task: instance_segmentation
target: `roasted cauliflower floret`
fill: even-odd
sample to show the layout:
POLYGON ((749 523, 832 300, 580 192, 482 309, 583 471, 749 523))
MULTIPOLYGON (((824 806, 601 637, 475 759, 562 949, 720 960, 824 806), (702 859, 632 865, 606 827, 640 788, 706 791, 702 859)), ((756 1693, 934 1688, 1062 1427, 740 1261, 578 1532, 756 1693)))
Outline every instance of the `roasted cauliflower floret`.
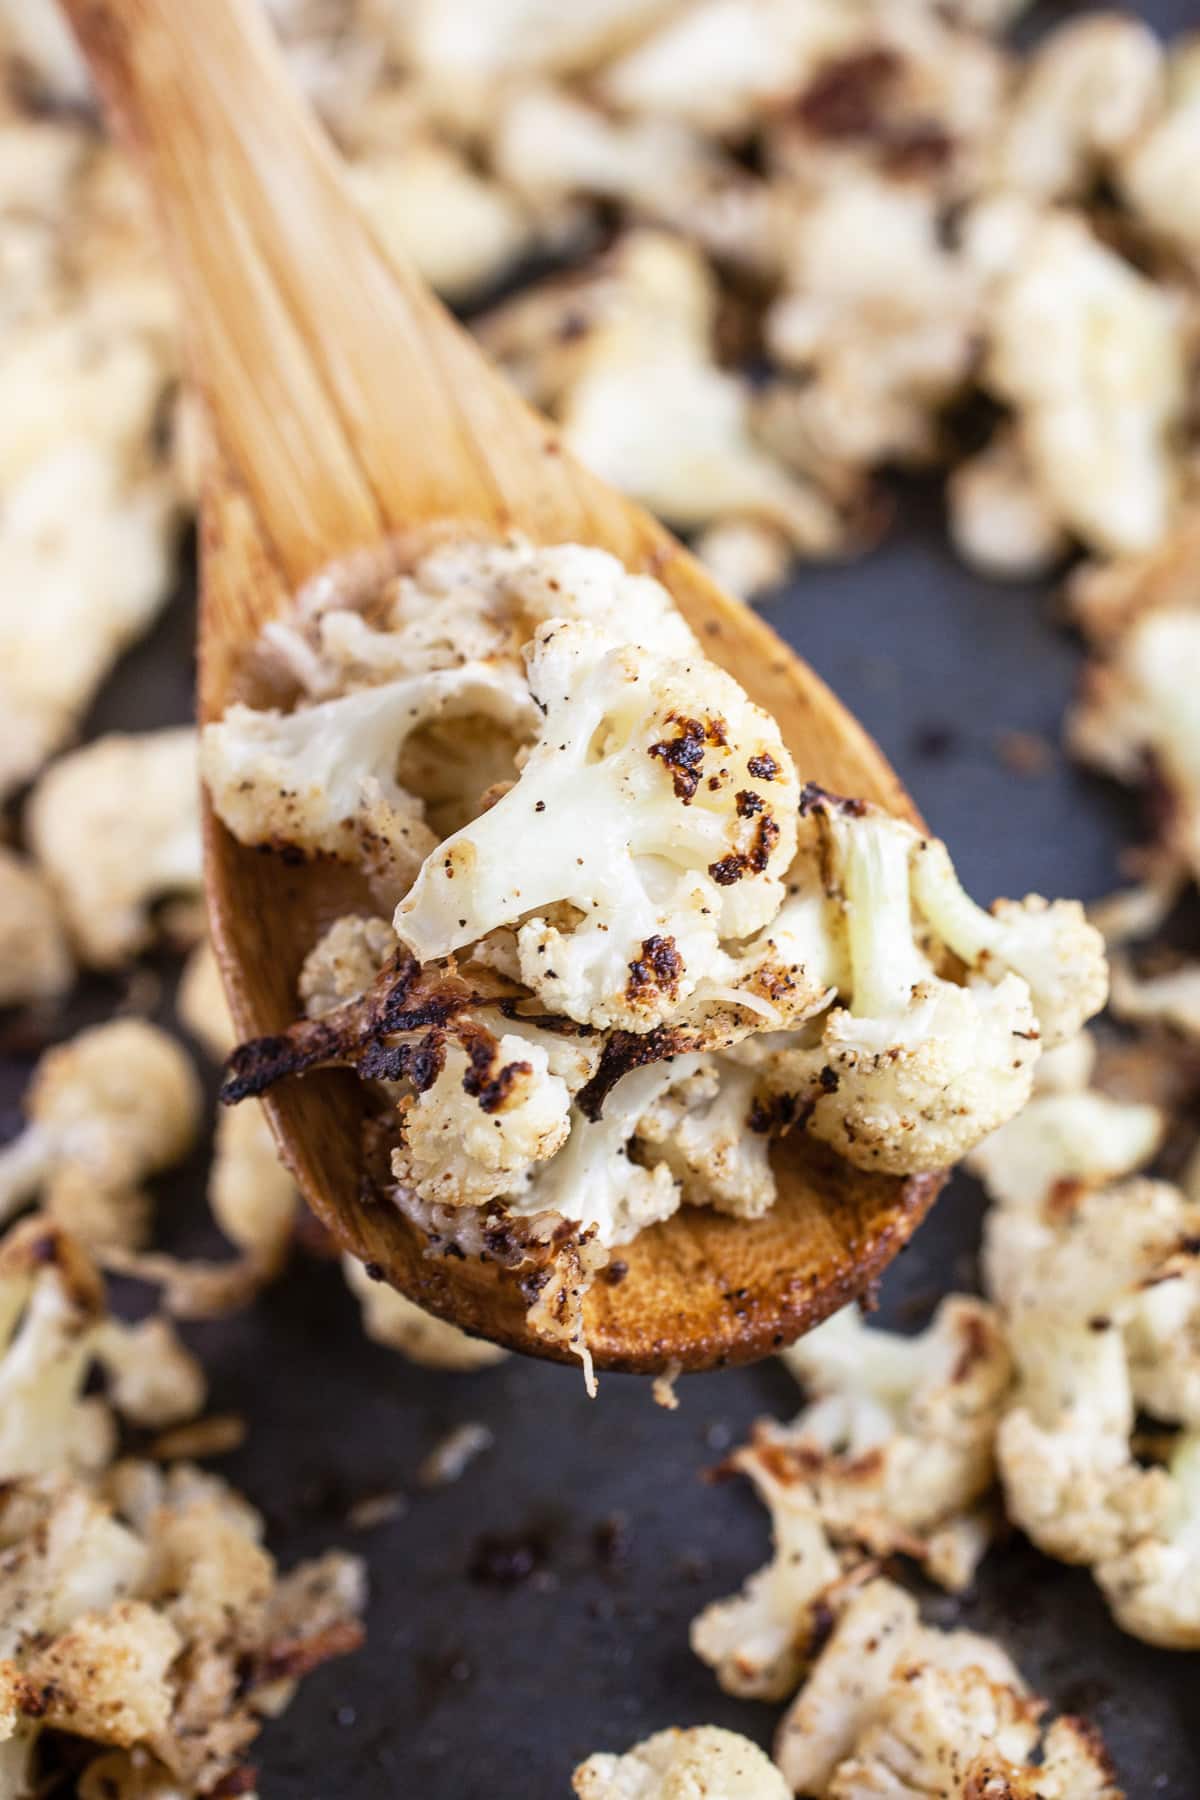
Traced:
POLYGON ((913 901, 913 871, 926 846, 911 827, 877 810, 821 796, 810 802, 823 830, 847 922, 849 977, 843 1004, 827 1014, 814 1047, 785 1048, 775 1060, 770 1080, 808 1110, 807 1128, 857 1165, 900 1173, 945 1166, 1015 1114, 1030 1096, 1040 1033, 1028 983, 995 958, 965 986, 940 977, 917 941, 913 901))
POLYGON ((1099 1186, 1132 1173, 1150 1161, 1160 1146, 1166 1128, 1166 1116, 1158 1106, 1117 1101, 1095 1090, 1083 1088, 1073 1091, 1037 1092, 1019 1115, 993 1133, 970 1153, 966 1164, 983 1183, 990 1197, 1005 1209, 1037 1210, 1053 1200, 1056 1190, 1099 1186))
POLYGON ((0 1751, 22 1779, 35 1753, 34 1736, 46 1724, 80 1739, 79 1760, 87 1760, 87 1746, 136 1750, 146 1776, 171 1777, 174 1787, 133 1788, 133 1794, 206 1793, 232 1775, 265 1716, 280 1710, 290 1696, 290 1676, 357 1645, 363 1576, 354 1559, 333 1553, 281 1577, 258 1541, 262 1527, 257 1515, 225 1483, 180 1464, 165 1474, 150 1464, 122 1464, 94 1492, 69 1481, 12 1483, 0 1498, 0 1656, 0 1680, 14 1701, 0 1721, 0 1751))
POLYGON ((526 1190, 532 1172, 562 1149, 570 1132, 572 1094, 586 1080, 590 1059, 574 1040, 558 1040, 553 1034, 480 1013, 476 1029, 431 1051, 431 1067, 421 1071, 416 1093, 400 1101, 401 1146, 392 1154, 395 1178, 435 1204, 477 1204, 526 1190))
POLYGON ((1168 1466, 1169 1491, 1160 1523, 1141 1538, 1098 1563, 1094 1572, 1120 1628, 1143 1640, 1169 1649, 1200 1649, 1200 1432, 1183 1433, 1175 1447, 1168 1466))
POLYGON ((383 918, 343 915, 327 928, 305 959, 298 982, 299 995, 308 1018, 319 1018, 365 993, 397 948, 398 941, 389 923, 383 918))
POLYGON ((192 1145, 199 1126, 201 1097, 196 1073, 178 1044, 155 1026, 130 1017, 94 1027, 47 1052, 38 1064, 25 1103, 28 1122, 21 1134, 0 1152, 0 1219, 40 1196, 47 1211, 91 1243, 127 1242, 141 1234, 147 1208, 140 1184, 149 1176, 180 1160, 192 1145))
POLYGON ((38 782, 27 809, 30 848, 57 896, 73 942, 84 962, 103 968, 123 963, 154 941, 154 906, 164 901, 198 902, 202 885, 196 735, 190 727, 127 736, 111 734, 57 761, 38 782))
POLYGON ((739 1594, 709 1604, 692 1622, 689 1641, 696 1656, 713 1668, 723 1689, 738 1696, 777 1700, 790 1696, 812 1651, 820 1620, 829 1612, 841 1575, 841 1564, 829 1542, 811 1488, 762 1442, 736 1452, 730 1465, 749 1476, 772 1515, 773 1559, 748 1579, 739 1594))
POLYGON ((1110 12, 1070 20, 1049 33, 1028 59, 998 138, 992 177, 1041 200, 1084 196, 1099 172, 1111 172, 1154 115, 1161 92, 1164 56, 1160 41, 1147 23, 1110 12))
POLYGON ((760 1426, 759 1453, 773 1452, 780 1478, 785 1467, 812 1491, 822 1522, 835 1540, 853 1540, 879 1556, 901 1551, 918 1557, 945 1586, 967 1586, 988 1539, 986 1529, 971 1529, 971 1514, 994 1480, 993 1440, 1011 1380, 1011 1360, 999 1316, 987 1303, 964 1296, 949 1296, 926 1331, 913 1338, 866 1326, 852 1305, 783 1352, 785 1362, 805 1387, 811 1402, 788 1427, 760 1426))
POLYGON ((1200 209, 1188 174, 1200 149, 1200 47, 1194 34, 1179 40, 1168 52, 1165 100, 1133 141, 1123 146, 1115 171, 1116 183, 1125 202, 1161 239, 1195 262, 1200 256, 1200 209))
POLYGON ((574 1771, 573 1790, 579 1800, 787 1800, 790 1792, 779 1772, 756 1745, 734 1733, 712 1726, 662 1730, 624 1754, 595 1753, 574 1771))
POLYGON ((584 1023, 645 1031, 670 1018, 709 972, 722 972, 722 940, 744 938, 767 924, 780 907, 785 873, 795 847, 795 780, 790 758, 771 719, 748 701, 733 679, 699 657, 685 662, 612 642, 588 624, 552 622, 538 628, 529 657, 530 687, 545 721, 514 788, 429 857, 393 920, 398 936, 426 963, 503 927, 516 925, 521 977, 548 1009, 584 1023), (527 847, 517 866, 511 852, 517 841, 527 847))
POLYGON ((792 1790, 822 1800, 868 1800, 868 1796, 924 1796, 937 1800, 996 1793, 1028 1800, 1123 1800, 1099 1734, 1076 1718, 1059 1718, 1042 1737, 1043 1702, 1031 1696, 1011 1660, 994 1641, 967 1631, 946 1632, 920 1625, 914 1599, 889 1581, 875 1579, 851 1597, 806 1684, 785 1717, 776 1740, 776 1760, 792 1790))
POLYGON ((924 839, 913 860, 912 891, 917 910, 938 939, 973 972, 993 981, 1011 972, 1021 976, 1030 990, 1043 1048, 1050 1049, 1074 1036, 1106 1002, 1108 983, 1103 940, 1077 901, 1047 901, 1033 894, 1021 902, 998 900, 989 913, 971 901, 960 886, 944 843, 924 839))
POLYGON ((1076 1322, 1058 1317, 1052 1309, 1021 1308, 1014 1316, 1011 1334, 1020 1379, 1015 1403, 1001 1421, 995 1447, 1008 1515, 1048 1554, 1066 1562, 1090 1564, 1112 1557, 1154 1528, 1162 1515, 1167 1493, 1162 1471, 1138 1467, 1130 1446, 1135 1409, 1120 1328, 1101 1317, 1076 1322))
POLYGON ((1018 238, 985 307, 986 379, 995 395, 1016 409, 1024 448, 1039 484, 1066 526, 1087 545, 1114 554, 1150 549, 1169 527, 1176 499, 1176 477, 1169 441, 1182 412, 1186 387, 1180 321, 1169 297, 1095 237, 1082 216, 1052 210, 1033 220, 1018 238))
POLYGON ((771 1119, 760 1099, 761 1082, 756 1072, 726 1059, 706 1056, 690 1078, 673 1084, 639 1121, 637 1133, 641 1154, 648 1163, 664 1163, 679 1182, 685 1200, 740 1217, 755 1218, 770 1210, 778 1194, 769 1158, 771 1119))
POLYGON ((486 1340, 474 1338, 449 1323, 430 1314, 383 1281, 372 1279, 363 1264, 348 1255, 341 1265, 348 1285, 360 1302, 364 1331, 374 1342, 399 1351, 422 1367, 466 1373, 493 1366, 506 1358, 507 1352, 486 1340))
POLYGON ((363 866, 382 899, 396 901, 438 841, 424 820, 423 803, 399 784, 396 771, 406 739, 434 721, 483 716, 509 726, 525 714, 529 703, 514 691, 512 681, 488 667, 469 666, 395 680, 286 713, 236 704, 202 732, 200 768, 220 818, 242 843, 292 848, 310 856, 325 856, 363 866))
POLYGON ((47 1000, 60 994, 70 985, 74 972, 73 961, 51 888, 30 862, 0 845, 0 1007, 47 1000))

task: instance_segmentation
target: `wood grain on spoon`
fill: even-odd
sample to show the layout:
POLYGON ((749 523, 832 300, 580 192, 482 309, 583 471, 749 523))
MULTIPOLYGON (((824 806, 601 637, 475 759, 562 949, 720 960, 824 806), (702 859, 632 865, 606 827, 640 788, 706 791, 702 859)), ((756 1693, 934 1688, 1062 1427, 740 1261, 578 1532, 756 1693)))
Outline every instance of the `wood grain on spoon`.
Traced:
MULTIPOLYGON (((348 196, 335 156, 296 94, 255 0, 66 0, 103 93, 154 189, 182 293, 193 368, 216 429, 202 506, 201 719, 222 714, 260 627, 323 565, 391 535, 450 520, 491 532, 517 527, 536 541, 596 544, 665 583, 711 656, 776 716, 804 777, 912 816, 911 804, 877 747, 812 671, 757 617, 729 597, 658 523, 582 469, 563 448, 553 427, 526 406, 412 272, 384 255, 348 196)), ((598 1367, 654 1372, 675 1361, 686 1370, 757 1358, 807 1329, 870 1283, 907 1239, 935 1196, 940 1177, 870 1178, 796 1135, 777 1151, 780 1198, 772 1213, 752 1223, 689 1207, 618 1252, 620 1280, 601 1280, 587 1301, 588 1334, 598 1367)), ((523 1351, 563 1356, 529 1331, 517 1286, 486 1265, 426 1259, 420 1238, 389 1205, 361 1191, 362 1089, 335 1072, 287 1083, 266 1104, 282 1151, 313 1210, 343 1245, 428 1309, 523 1351)), ((237 844, 208 811, 205 818, 208 890, 213 932, 236 1024, 244 1037, 278 1031, 295 1015, 297 970, 320 925, 342 908, 354 884, 323 868, 298 868, 237 844)))

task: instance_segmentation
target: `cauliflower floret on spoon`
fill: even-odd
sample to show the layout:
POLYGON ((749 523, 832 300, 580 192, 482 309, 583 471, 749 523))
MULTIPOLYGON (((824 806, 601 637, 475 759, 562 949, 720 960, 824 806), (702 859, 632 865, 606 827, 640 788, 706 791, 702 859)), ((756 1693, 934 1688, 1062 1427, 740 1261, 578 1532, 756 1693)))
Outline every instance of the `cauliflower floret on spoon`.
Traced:
POLYGON ((422 801, 401 786, 396 773, 403 747, 416 731, 435 720, 484 717, 506 727, 526 723, 532 715, 528 697, 516 675, 482 666, 411 676, 288 712, 234 705, 202 733, 200 768, 222 822, 242 843, 291 848, 309 856, 324 855, 362 866, 382 896, 395 901, 438 840, 425 822, 422 801))
POLYGON ((691 1076, 672 1085, 643 1116, 638 1125, 638 1141, 646 1162, 665 1165, 678 1180, 686 1200, 743 1218, 759 1218, 773 1206, 778 1192, 769 1159, 771 1116, 759 1099, 761 1084, 758 1074, 727 1059, 705 1055, 691 1076))
POLYGON ((845 908, 850 978, 847 1002, 828 1015, 816 1047, 785 1048, 775 1060, 773 1083, 809 1108, 806 1128, 857 1166, 900 1174, 944 1167, 1020 1110, 1030 1095, 1040 1035, 1028 985, 1016 974, 1006 973, 994 984, 978 979, 965 986, 940 977, 917 941, 911 890, 911 863, 921 840, 912 828, 873 808, 820 796, 808 802, 822 822, 845 908))
POLYGON ((424 963, 445 956, 501 927, 516 925, 520 977, 547 1009, 587 1024, 646 1031, 671 1018, 710 972, 722 972, 723 942, 747 937, 765 926, 779 909, 795 844, 796 778, 776 726, 728 676, 702 659, 668 658, 632 645, 614 647, 606 635, 583 623, 551 621, 537 631, 528 659, 530 688, 545 721, 515 786, 487 812, 446 841, 427 861, 393 920, 398 935, 424 963))

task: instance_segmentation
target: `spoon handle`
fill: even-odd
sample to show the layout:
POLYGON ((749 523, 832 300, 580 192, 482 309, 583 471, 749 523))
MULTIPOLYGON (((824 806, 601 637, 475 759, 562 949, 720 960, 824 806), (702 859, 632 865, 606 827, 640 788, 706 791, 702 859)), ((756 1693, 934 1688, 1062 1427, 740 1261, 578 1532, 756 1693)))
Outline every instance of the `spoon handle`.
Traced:
POLYGON ((503 528, 515 519, 561 532, 565 514, 582 518, 596 505, 595 485, 546 443, 549 429, 498 376, 413 270, 381 251, 345 187, 335 154, 294 87, 260 6, 248 0, 65 0, 67 10, 122 135, 140 159, 159 208, 174 269, 183 292, 192 364, 210 407, 223 457, 247 492, 289 581, 300 581, 326 561, 391 530, 436 518, 464 518, 503 528))

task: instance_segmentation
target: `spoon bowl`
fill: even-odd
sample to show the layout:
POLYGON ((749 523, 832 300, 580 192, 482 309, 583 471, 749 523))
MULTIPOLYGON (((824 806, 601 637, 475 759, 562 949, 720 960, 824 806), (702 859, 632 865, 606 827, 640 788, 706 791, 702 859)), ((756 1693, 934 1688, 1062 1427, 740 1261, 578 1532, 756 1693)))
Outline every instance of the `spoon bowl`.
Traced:
MULTIPOLYGON (((245 0, 65 0, 117 127, 139 158, 157 203, 181 293, 192 368, 211 425, 202 501, 199 719, 213 720, 243 691, 248 654, 260 631, 320 569, 395 537, 445 526, 597 546, 664 583, 710 656, 776 717, 803 777, 915 819, 912 803, 875 744, 817 676, 753 613, 725 593, 664 527, 576 463, 552 426, 524 403, 416 276, 380 248, 347 191, 335 155, 295 92, 259 7, 245 0)), ((791 1341, 870 1285, 924 1217, 943 1178, 869 1176, 796 1134, 775 1149, 780 1198, 770 1214, 751 1222, 688 1207, 622 1249, 586 1300, 586 1330, 597 1367, 648 1373, 754 1360, 791 1341)), ((285 1083, 264 1101, 282 1155, 310 1206, 340 1246, 431 1312, 519 1351, 562 1360, 570 1353, 531 1332, 517 1283, 490 1264, 427 1257, 421 1235, 362 1180, 365 1090, 346 1072, 323 1071, 285 1083)), ((346 906, 351 877, 239 846, 205 804, 206 881, 212 933, 236 1027, 244 1038, 279 1032, 296 1015, 296 975, 319 929, 346 906)))

